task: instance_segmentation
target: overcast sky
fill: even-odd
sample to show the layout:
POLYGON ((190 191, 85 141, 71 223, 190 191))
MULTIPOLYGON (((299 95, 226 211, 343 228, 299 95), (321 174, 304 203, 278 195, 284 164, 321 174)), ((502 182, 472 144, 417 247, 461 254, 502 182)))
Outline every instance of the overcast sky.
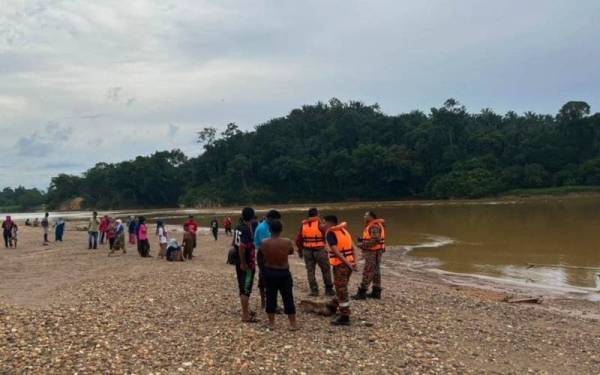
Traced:
POLYGON ((0 146, 3 150, 0 162, 0 187, 21 185, 47 188, 51 176, 61 173, 79 173, 101 161, 119 161, 160 149, 179 148, 194 156, 201 150, 195 143, 195 133, 205 126, 221 127, 232 121, 246 129, 289 112, 293 108, 335 97, 380 104, 385 113, 394 114, 441 105, 446 98, 455 97, 475 113, 486 106, 502 114, 509 110, 554 113, 568 100, 586 100, 595 112, 600 110, 600 0, 506 0, 320 1, 83 0, 0 0, 0 146))

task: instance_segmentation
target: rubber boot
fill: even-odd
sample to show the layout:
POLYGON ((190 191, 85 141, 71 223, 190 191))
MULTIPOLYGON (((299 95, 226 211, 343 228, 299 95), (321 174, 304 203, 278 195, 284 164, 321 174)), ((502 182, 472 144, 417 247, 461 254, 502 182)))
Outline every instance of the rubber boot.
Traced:
POLYGON ((356 294, 352 296, 352 299, 357 300, 365 300, 367 297, 367 293, 366 295, 367 290, 365 289, 359 288, 356 294))
POLYGON ((368 298, 377 299, 381 299, 381 294, 382 288, 378 287, 373 287, 371 293, 367 295, 368 298))
POLYGON ((326 287, 325 291, 325 295, 330 296, 335 296, 336 294, 334 289, 332 288, 334 287, 326 287))
POLYGON ((338 326, 348 326, 350 325, 350 321, 349 316, 340 315, 335 318, 335 319, 331 321, 331 325, 338 326))

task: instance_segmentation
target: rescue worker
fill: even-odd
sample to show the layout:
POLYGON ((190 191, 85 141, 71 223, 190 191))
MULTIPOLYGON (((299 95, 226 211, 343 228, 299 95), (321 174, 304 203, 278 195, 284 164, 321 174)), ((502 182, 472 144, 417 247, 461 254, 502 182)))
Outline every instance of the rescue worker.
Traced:
POLYGON ((346 228, 348 224, 344 223, 338 224, 338 218, 332 214, 324 217, 326 229, 326 241, 329 252, 329 258, 333 271, 333 276, 336 294, 334 298, 328 306, 331 312, 334 313, 339 310, 339 314, 331 323, 331 325, 350 325, 350 304, 348 286, 352 271, 357 271, 355 246, 351 235, 346 228))
POLYGON ((376 215, 373 211, 367 211, 364 216, 366 225, 364 229, 362 237, 359 241, 365 263, 362 276, 362 281, 359 287, 357 294, 351 298, 361 300, 368 298, 380 299, 382 290, 381 285, 381 261, 383 252, 385 252, 385 227, 383 219, 378 219, 376 215), (372 283, 372 290, 370 294, 367 294, 368 288, 372 283))
POLYGON ((321 271, 326 295, 331 296, 336 295, 333 286, 331 272, 327 251, 325 249, 325 240, 323 227, 322 227, 317 208, 310 208, 308 211, 309 218, 303 221, 299 232, 296 238, 296 242, 299 257, 304 259, 310 291, 309 296, 319 296, 319 290, 315 273, 317 264, 321 271))

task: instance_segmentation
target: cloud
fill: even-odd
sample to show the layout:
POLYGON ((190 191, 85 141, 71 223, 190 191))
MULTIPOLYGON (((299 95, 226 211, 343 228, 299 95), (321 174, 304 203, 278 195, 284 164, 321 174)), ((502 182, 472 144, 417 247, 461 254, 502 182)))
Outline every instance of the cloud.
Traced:
POLYGON ((19 155, 27 157, 44 157, 50 154, 60 146, 69 140, 72 132, 72 128, 62 126, 56 122, 52 121, 47 123, 43 131, 39 132, 35 131, 29 135, 21 137, 16 142, 15 147, 19 155))
MULTIPOLYGON (((456 97, 472 111, 489 106, 499 112, 510 110, 555 113, 565 101, 579 97, 600 109, 600 72, 595 63, 600 60, 600 30, 597 26, 600 2, 593 0, 550 2, 544 0, 488 2, 462 0, 460 6, 444 0, 425 0, 417 2, 338 0, 328 1, 268 2, 188 0, 84 1, 54 0, 2 0, 0 15, 0 147, 16 151, 5 157, 8 168, 0 173, 0 185, 29 184, 45 188, 54 172, 43 167, 51 162, 58 166, 66 157, 86 167, 100 161, 119 161, 167 147, 180 147, 193 156, 200 151, 192 136, 203 127, 237 122, 244 131, 274 117, 285 115, 295 107, 334 97, 380 103, 383 111, 391 114, 441 105, 448 97, 456 97), (31 158, 46 158, 45 163, 31 163, 31 158), (47 125, 50 118, 59 125, 47 125)), ((63 165, 65 171, 80 172, 79 167, 63 165)))

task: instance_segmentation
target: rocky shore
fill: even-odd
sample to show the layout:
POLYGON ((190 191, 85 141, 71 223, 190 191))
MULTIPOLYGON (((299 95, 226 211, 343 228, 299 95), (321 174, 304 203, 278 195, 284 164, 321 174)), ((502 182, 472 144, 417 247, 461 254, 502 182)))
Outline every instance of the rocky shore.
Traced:
MULTIPOLYGON (((108 257, 104 247, 94 252, 87 250, 86 232, 67 231, 64 243, 42 246, 40 228, 22 228, 19 249, 0 249, 0 374, 45 373, 227 374, 234 373, 263 374, 377 374, 482 373, 521 374, 525 373, 556 374, 600 374, 600 328, 597 303, 552 297, 539 304, 506 303, 507 293, 454 285, 433 274, 413 270, 401 264, 384 270, 384 298, 380 301, 353 302, 353 326, 346 328, 331 327, 325 317, 300 312, 298 319, 303 329, 296 332, 287 332, 284 317, 278 316, 276 329, 272 331, 262 327, 266 317, 258 313, 261 323, 249 325, 239 322, 239 304, 233 267, 224 264, 230 238, 222 236, 217 243, 207 235, 200 235, 197 255, 191 262, 171 263, 154 258, 142 259, 132 247, 127 254, 108 257)), ((308 294, 303 264, 296 258, 292 263, 297 303, 308 294)), ((352 276, 352 291, 356 290, 359 274, 352 276)), ((153 238, 151 254, 155 254, 158 246, 153 238)), ((258 298, 255 293, 252 304, 256 307, 258 298)))

